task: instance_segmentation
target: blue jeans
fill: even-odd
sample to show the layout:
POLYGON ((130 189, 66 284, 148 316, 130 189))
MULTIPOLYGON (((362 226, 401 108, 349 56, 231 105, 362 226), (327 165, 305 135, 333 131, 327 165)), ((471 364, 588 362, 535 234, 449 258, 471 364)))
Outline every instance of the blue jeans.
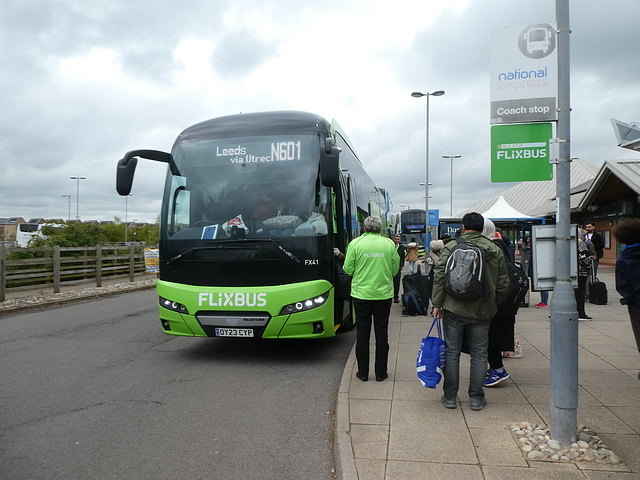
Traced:
POLYGON ((541 302, 547 304, 548 304, 549 292, 545 290, 540 292, 541 298, 541 302))
POLYGON ((486 378, 487 368, 489 320, 480 320, 458 316, 443 309, 443 331, 445 339, 445 359, 443 388, 445 397, 449 400, 455 400, 459 389, 459 367, 461 350, 466 336, 468 343, 471 358, 470 367, 470 378, 468 392, 470 398, 480 401, 484 399, 483 385, 486 378))

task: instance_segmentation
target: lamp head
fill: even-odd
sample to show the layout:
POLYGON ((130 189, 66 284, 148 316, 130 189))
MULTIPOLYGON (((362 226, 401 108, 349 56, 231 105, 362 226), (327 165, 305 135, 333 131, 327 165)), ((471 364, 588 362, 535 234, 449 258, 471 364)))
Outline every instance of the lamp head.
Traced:
POLYGON ((441 96, 445 94, 444 90, 440 90, 430 93, 429 92, 425 93, 419 92, 412 92, 411 95, 412 97, 419 98, 425 96, 441 96))

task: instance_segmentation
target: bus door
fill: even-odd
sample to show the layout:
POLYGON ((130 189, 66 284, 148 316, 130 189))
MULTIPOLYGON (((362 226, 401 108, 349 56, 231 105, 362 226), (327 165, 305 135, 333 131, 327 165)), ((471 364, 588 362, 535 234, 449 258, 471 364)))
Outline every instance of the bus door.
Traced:
MULTIPOLYGON (((334 244, 342 253, 346 253, 347 244, 353 239, 351 224, 352 224, 351 215, 352 210, 351 189, 351 179, 349 175, 342 177, 335 191, 334 202, 334 210, 336 218, 335 224, 337 228, 334 232, 334 244)), ((343 325, 342 330, 347 330, 353 323, 350 319, 352 310, 350 293, 351 285, 351 277, 345 273, 342 267, 342 261, 336 258, 335 268, 336 274, 336 282, 335 286, 336 296, 334 315, 334 325, 343 325)))

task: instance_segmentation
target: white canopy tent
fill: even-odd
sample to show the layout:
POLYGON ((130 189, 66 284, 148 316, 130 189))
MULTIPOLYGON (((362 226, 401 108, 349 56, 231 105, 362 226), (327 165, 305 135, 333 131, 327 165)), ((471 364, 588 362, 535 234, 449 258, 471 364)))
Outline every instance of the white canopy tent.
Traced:
POLYGON ((515 221, 531 219, 535 218, 522 213, 513 208, 505 199, 503 196, 499 196, 493 205, 489 209, 482 213, 483 217, 488 218, 491 220, 506 221, 510 220, 515 221))

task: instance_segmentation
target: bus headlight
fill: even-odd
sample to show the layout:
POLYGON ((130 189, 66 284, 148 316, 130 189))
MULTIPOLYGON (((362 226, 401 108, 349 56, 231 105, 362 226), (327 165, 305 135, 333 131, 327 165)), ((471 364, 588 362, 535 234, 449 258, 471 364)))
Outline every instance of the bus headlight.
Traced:
POLYGON ((159 305, 169 310, 175 311, 182 314, 188 314, 188 311, 185 305, 172 301, 162 297, 159 297, 159 305))
POLYGON ((319 307, 325 304, 329 296, 329 291, 325 292, 325 293, 311 298, 286 305, 281 309, 280 315, 286 315, 290 314, 297 313, 309 310, 319 307))

